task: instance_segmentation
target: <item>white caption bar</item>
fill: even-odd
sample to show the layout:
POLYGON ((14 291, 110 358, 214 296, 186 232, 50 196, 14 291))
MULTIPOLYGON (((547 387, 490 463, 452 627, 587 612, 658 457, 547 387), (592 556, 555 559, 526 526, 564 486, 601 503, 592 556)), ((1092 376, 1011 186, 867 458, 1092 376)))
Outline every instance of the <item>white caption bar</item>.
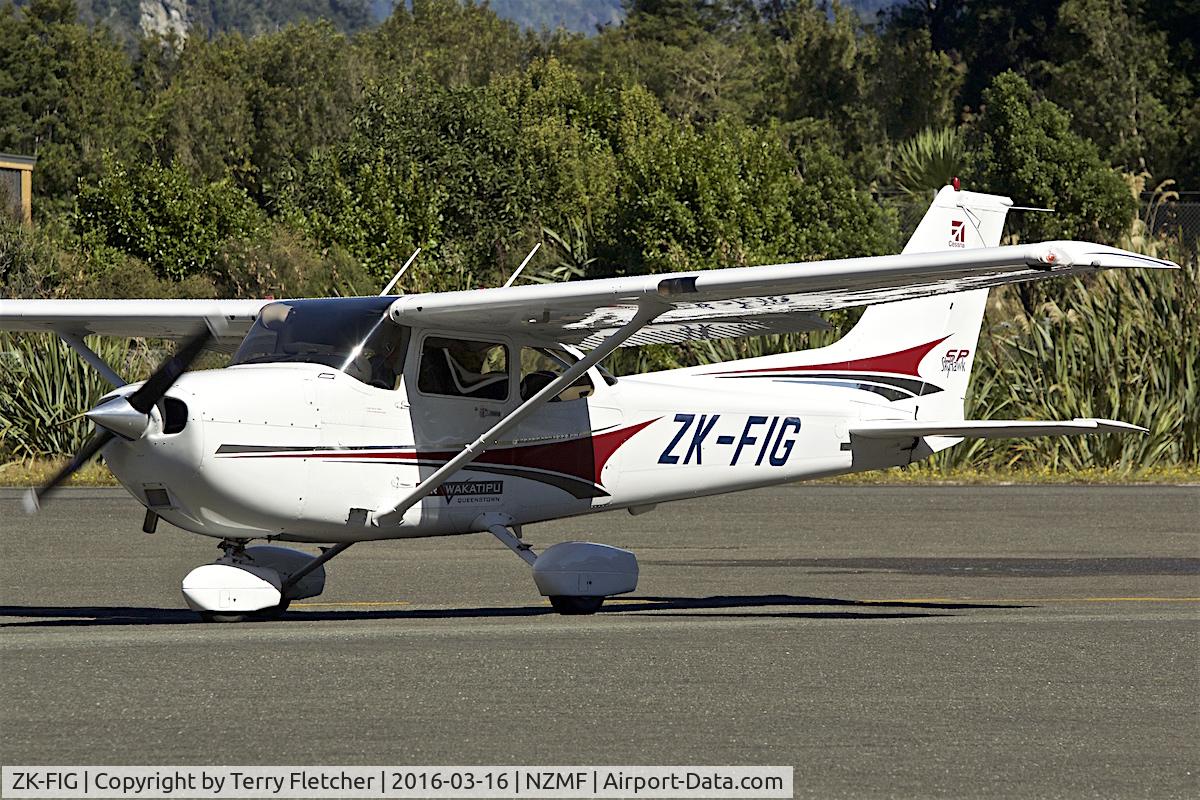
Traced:
POLYGON ((364 767, 294 766, 7 766, 2 768, 2 797, 8 798, 561 798, 792 798, 793 769, 789 766, 391 766, 364 767))

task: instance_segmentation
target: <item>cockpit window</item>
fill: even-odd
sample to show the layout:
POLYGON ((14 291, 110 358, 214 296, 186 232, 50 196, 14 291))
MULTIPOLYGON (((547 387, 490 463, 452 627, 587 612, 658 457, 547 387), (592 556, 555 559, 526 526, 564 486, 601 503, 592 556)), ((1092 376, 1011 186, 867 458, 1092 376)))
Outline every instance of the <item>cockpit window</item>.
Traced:
POLYGON ((431 336, 425 339, 422 347, 418 386, 422 393, 466 397, 478 399, 507 400, 509 389, 508 349, 504 344, 431 336))
POLYGON ((317 363, 342 371, 363 382, 378 388, 395 389, 403 370, 405 353, 410 329, 393 323, 386 315, 391 298, 370 297, 288 301, 272 303, 264 307, 233 358, 231 365, 288 362, 317 363))

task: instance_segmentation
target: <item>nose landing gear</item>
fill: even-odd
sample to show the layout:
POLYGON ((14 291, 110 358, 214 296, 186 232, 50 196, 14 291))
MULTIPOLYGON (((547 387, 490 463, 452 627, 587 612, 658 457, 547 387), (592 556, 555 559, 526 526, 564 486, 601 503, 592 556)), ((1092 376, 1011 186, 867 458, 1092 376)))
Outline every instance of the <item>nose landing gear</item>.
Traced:
POLYGON ((182 580, 182 592, 189 607, 198 612, 205 622, 235 622, 277 619, 285 612, 293 600, 316 596, 323 592, 325 577, 323 565, 335 548, 318 557, 296 550, 274 546, 247 547, 247 540, 226 539, 219 544, 224 554, 214 562, 194 569, 182 580))

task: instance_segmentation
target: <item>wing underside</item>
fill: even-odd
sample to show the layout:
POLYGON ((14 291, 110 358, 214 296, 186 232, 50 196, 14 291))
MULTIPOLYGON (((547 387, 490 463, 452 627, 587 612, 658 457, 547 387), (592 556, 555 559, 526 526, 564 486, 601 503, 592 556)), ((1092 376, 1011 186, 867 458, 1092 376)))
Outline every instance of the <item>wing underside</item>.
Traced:
POLYGON ((236 347, 253 323, 260 309, 270 300, 245 300, 107 299, 85 300, 65 299, 61 300, 0 300, 0 330, 59 333, 75 336, 98 335, 122 337, 142 337, 180 340, 194 335, 199 328, 207 327, 213 336, 216 349, 229 350, 236 347))
MULTIPOLYGON (((632 320, 642 309, 653 309, 654 317, 625 342, 625 346, 735 337, 828 328, 820 313, 856 306, 864 306, 1112 268, 1178 268, 1173 263, 1086 242, 1047 242, 1037 244, 786 264, 402 296, 394 300, 388 312, 395 323, 479 334, 503 333, 529 342, 577 344, 589 349, 632 320)), ((81 336, 91 334, 183 339, 206 324, 221 348, 230 349, 244 336, 267 300, 0 300, 0 330, 45 331, 81 336)))

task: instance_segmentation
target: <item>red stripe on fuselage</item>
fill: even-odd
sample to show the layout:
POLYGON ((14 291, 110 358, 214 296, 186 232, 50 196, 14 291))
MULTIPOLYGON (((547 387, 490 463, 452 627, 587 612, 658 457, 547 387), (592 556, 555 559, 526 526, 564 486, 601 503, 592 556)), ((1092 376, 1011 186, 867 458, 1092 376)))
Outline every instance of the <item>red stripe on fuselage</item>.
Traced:
MULTIPOLYGON (((523 467, 554 472, 599 484, 603 468, 619 448, 633 436, 657 420, 656 418, 629 427, 572 440, 542 444, 524 445, 485 451, 475 461, 482 464, 523 467)), ((310 458, 328 460, 350 459, 355 460, 447 461, 456 456, 459 451, 396 450, 350 450, 326 452, 319 451, 251 454, 240 454, 232 457, 247 458, 310 458)))
POLYGON ((921 362, 933 348, 950 338, 950 334, 939 339, 898 352, 884 355, 829 363, 748 369, 709 373, 705 375, 731 375, 736 374, 808 371, 880 372, 921 377, 918 370, 921 362))

